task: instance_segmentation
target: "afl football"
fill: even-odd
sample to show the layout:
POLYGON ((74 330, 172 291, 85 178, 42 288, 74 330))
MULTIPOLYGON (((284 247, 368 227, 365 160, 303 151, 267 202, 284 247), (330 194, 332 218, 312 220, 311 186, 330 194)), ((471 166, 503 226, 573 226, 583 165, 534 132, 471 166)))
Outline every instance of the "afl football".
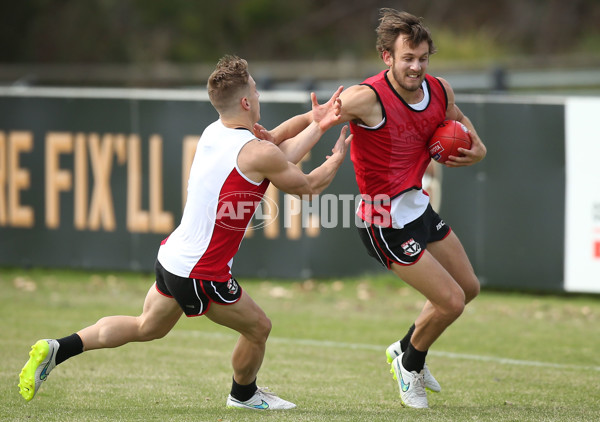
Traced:
POLYGON ((458 148, 471 149, 471 139, 466 126, 459 122, 454 120, 444 120, 438 127, 429 141, 427 146, 430 155, 433 159, 442 164, 447 161, 449 156, 462 156, 458 151, 458 148))

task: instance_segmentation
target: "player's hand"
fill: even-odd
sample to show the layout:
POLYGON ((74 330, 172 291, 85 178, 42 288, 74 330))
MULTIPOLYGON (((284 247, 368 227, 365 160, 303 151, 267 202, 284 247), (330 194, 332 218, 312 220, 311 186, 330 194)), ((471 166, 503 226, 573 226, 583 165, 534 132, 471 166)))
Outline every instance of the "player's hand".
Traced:
POLYGON ((456 151, 461 152, 462 156, 456 156, 450 155, 444 164, 448 167, 459 167, 472 165, 482 160, 487 155, 487 149, 479 137, 471 131, 468 132, 471 138, 472 144, 470 149, 460 148, 456 151))
POLYGON ((311 94, 312 110, 312 119, 319 124, 319 128, 324 132, 339 123, 341 116, 341 101, 339 96, 343 90, 343 86, 340 86, 332 96, 329 101, 321 105, 318 104, 316 95, 313 91, 311 94))
POLYGON ((277 145, 278 144, 275 139, 272 135, 268 130, 258 123, 255 123, 253 127, 253 131, 254 135, 255 136, 259 139, 268 141, 273 143, 277 145))
POLYGON ((348 126, 344 125, 340 131, 340 135, 336 143, 332 149, 332 155, 329 155, 325 158, 330 159, 335 156, 340 158, 342 162, 346 154, 349 146, 353 137, 353 135, 346 137, 348 130, 348 126))

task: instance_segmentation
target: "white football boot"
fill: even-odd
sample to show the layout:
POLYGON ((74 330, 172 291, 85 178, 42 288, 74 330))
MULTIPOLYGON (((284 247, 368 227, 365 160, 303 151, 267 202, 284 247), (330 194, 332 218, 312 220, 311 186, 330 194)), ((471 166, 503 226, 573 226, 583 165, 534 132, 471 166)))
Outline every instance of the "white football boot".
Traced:
MULTIPOLYGON (((429 391, 437 393, 441 391, 441 387, 437 380, 433 376, 430 371, 426 362, 423 369, 424 376, 425 388, 429 391)), ((394 359, 402 354, 403 352, 401 349, 400 341, 397 341, 389 346, 386 350, 386 355, 388 364, 391 364, 394 359)), ((389 371, 392 372, 392 369, 389 371)))
POLYGON ((410 372, 404 369, 402 365, 402 354, 392 361, 392 370, 395 378, 398 382, 402 404, 408 407, 423 409, 428 407, 427 393, 426 393, 423 373, 423 369, 418 373, 414 371, 410 372))
POLYGON ((228 408, 240 408, 256 410, 282 410, 296 408, 295 404, 282 399, 268 390, 267 388, 261 388, 259 387, 252 398, 246 401, 242 402, 234 398, 230 395, 228 396, 226 404, 228 408))

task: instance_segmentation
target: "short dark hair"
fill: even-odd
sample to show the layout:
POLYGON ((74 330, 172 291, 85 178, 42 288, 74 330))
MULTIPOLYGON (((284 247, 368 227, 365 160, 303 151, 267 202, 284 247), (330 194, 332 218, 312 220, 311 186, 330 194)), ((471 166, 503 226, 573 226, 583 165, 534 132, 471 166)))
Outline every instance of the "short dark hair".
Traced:
POLYGON ((393 52, 394 44, 399 35, 405 35, 410 46, 415 47, 425 41, 427 41, 429 48, 429 54, 433 54, 437 51, 433 42, 430 31, 423 23, 422 18, 419 18, 409 13, 389 8, 380 8, 380 15, 379 24, 376 30, 377 36, 377 42, 376 46, 381 56, 384 51, 393 52))
POLYGON ((212 104, 218 112, 224 111, 230 107, 241 89, 248 87, 249 78, 248 65, 247 61, 234 55, 226 55, 219 60, 215 69, 210 76, 207 83, 207 88, 209 97, 212 104))

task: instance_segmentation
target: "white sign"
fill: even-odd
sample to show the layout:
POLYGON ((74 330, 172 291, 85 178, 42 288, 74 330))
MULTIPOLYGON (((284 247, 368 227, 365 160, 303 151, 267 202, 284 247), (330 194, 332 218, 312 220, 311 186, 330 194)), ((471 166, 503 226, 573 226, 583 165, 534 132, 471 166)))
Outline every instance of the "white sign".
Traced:
POLYGON ((600 98, 569 98, 566 103, 565 111, 566 153, 566 210, 565 233, 565 290, 572 292, 585 292, 600 293, 600 125, 600 98))

